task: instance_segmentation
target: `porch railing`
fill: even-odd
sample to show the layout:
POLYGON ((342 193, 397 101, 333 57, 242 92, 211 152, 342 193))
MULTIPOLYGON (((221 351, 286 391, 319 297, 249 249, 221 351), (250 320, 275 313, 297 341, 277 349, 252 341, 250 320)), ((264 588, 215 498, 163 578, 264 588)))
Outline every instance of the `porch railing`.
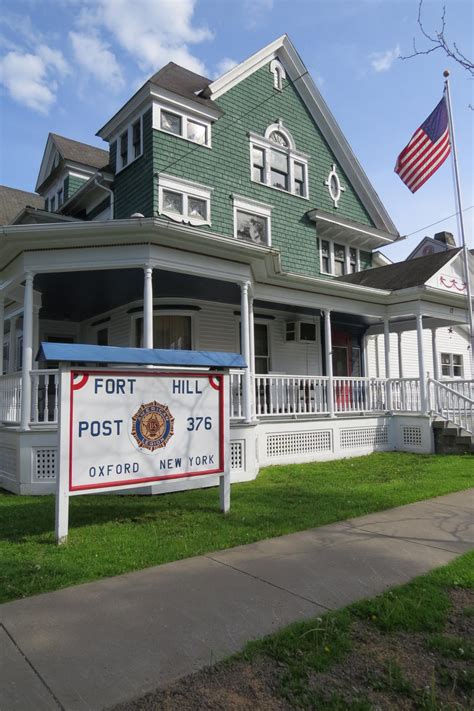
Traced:
POLYGON ((471 434, 474 434, 474 399, 465 395, 451 387, 451 383, 444 383, 428 378, 428 394, 429 410, 434 414, 446 421, 451 422, 471 434))
POLYGON ((55 370, 36 370, 31 372, 32 390, 32 409, 30 421, 34 424, 46 423, 57 423, 58 419, 58 401, 59 373, 55 370))
POLYGON ((279 375, 255 375, 255 411, 257 416, 301 415, 324 414, 328 413, 328 399, 327 395, 328 385, 328 379, 323 377, 310 377, 279 375))
POLYGON ((419 412, 421 408, 420 385, 419 378, 401 378, 397 379, 390 379, 391 397, 391 406, 393 411, 400 412, 419 412))
POLYGON ((7 424, 19 424, 21 416, 21 373, 14 373, 0 376, 0 422, 7 424))

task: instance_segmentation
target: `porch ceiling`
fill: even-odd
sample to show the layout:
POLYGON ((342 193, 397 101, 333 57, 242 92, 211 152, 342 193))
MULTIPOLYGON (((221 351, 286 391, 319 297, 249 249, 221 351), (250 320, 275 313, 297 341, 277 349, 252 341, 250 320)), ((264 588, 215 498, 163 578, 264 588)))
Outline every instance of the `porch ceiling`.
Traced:
MULTIPOLYGON (((35 289, 42 293, 42 301, 41 318, 47 319, 79 321, 90 318, 126 304, 143 299, 143 269, 122 269, 85 272, 72 272, 56 274, 40 274, 35 277, 35 289)), ((233 304, 240 304, 240 290, 238 285, 213 279, 208 279, 165 271, 153 270, 153 291, 156 298, 162 297, 198 299, 233 304)))

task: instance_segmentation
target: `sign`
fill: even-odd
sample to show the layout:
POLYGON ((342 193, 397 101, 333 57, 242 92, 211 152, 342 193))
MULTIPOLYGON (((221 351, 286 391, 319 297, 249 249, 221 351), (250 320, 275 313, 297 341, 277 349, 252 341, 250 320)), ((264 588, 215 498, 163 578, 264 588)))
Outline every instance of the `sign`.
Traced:
POLYGON ((229 463, 229 421, 226 404, 228 376, 220 372, 129 370, 61 368, 60 450, 56 531, 58 542, 64 542, 67 535, 68 498, 73 495, 133 488, 149 484, 158 484, 179 479, 191 482, 196 477, 219 477, 221 488, 221 508, 226 512, 230 507, 229 463))

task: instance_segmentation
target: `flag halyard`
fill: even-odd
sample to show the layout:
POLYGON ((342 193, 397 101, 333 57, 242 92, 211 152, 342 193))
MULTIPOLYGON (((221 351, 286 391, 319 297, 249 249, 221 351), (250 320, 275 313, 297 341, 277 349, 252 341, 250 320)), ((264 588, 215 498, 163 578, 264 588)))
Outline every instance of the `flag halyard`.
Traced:
POLYGON ((413 194, 436 172, 450 154, 451 148, 449 132, 448 114, 445 96, 441 100, 434 110, 413 135, 410 141, 397 158, 395 171, 413 194))

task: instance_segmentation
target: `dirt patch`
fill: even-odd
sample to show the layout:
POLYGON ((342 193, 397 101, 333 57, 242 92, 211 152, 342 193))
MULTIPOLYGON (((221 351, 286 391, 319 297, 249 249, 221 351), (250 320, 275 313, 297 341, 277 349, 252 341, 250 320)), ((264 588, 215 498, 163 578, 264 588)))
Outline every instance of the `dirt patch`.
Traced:
MULTIPOLYGON (((453 589, 449 594, 453 605, 441 636, 441 643, 433 647, 433 635, 422 633, 382 633, 372 624, 358 621, 354 623, 351 632, 352 649, 342 661, 323 673, 310 672, 304 696, 306 708, 371 709, 377 710, 394 709, 402 711, 413 709, 474 710, 474 668, 471 645, 474 638, 474 590, 453 589)), ((300 707, 300 699, 285 697, 281 686, 287 668, 267 658, 258 658, 251 663, 235 660, 215 665, 133 702, 117 706, 114 711, 193 711, 197 709, 230 711, 289 711, 300 707)))

